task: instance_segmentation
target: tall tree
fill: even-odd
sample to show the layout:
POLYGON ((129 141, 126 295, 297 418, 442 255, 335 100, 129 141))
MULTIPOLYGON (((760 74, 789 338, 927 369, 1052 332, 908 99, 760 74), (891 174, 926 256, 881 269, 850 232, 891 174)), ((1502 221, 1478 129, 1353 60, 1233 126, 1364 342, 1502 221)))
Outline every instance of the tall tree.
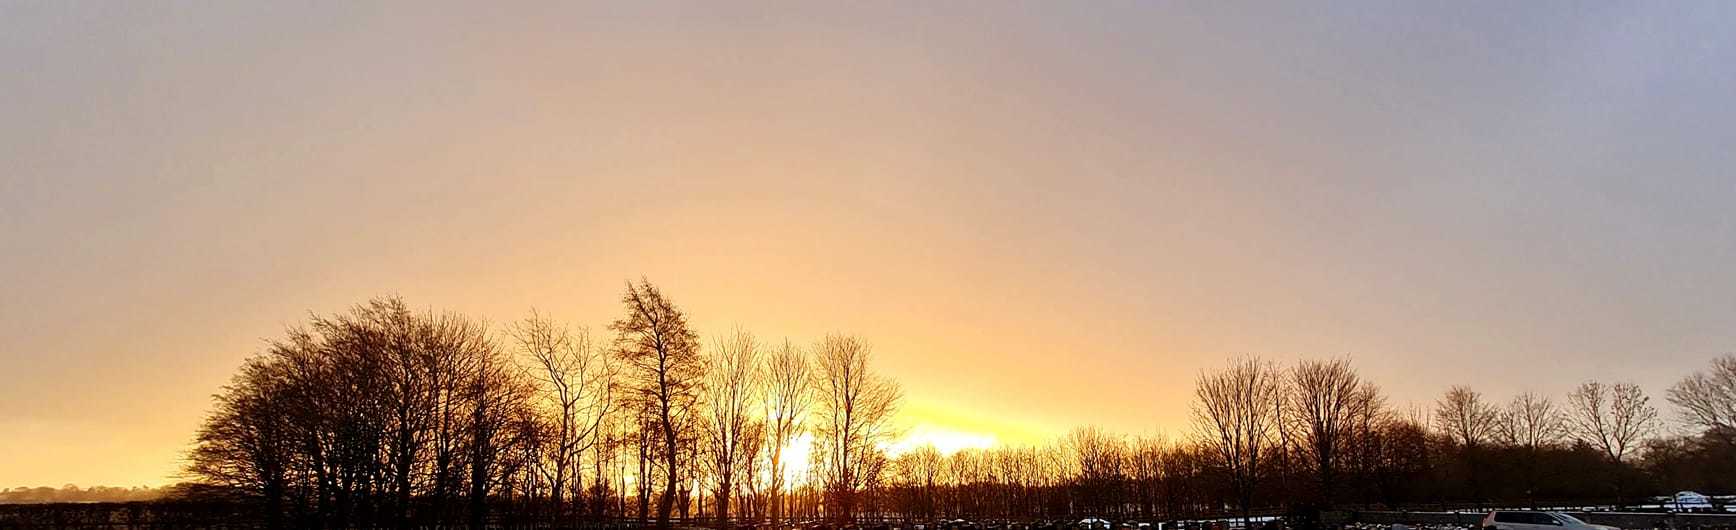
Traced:
POLYGON ((1357 424, 1359 405, 1365 405, 1362 380, 1346 360, 1335 359, 1328 361, 1305 360, 1296 365, 1289 373, 1287 420, 1298 434, 1302 455, 1312 466, 1320 487, 1322 501, 1329 507, 1334 500, 1333 489, 1340 465, 1340 453, 1345 450, 1357 424))
POLYGON ((711 474, 717 516, 723 518, 725 527, 731 526, 731 500, 736 488, 752 478, 745 472, 753 455, 747 450, 759 446, 748 438, 763 435, 759 425, 765 421, 756 416, 761 387, 759 343, 752 334, 738 329, 732 333, 716 339, 710 359, 707 380, 706 419, 708 424, 705 454, 706 470, 711 474))
POLYGON ((787 465, 784 459, 784 450, 796 441, 805 429, 806 416, 813 401, 811 369, 807 354, 786 339, 778 349, 766 358, 764 372, 766 379, 767 430, 769 450, 770 508, 772 518, 784 517, 783 503, 786 486, 787 465))
POLYGON ((829 506, 828 515, 843 519, 853 518, 857 506, 859 493, 877 481, 887 459, 879 446, 896 435, 892 422, 901 398, 901 391, 897 383, 869 369, 871 350, 866 343, 855 337, 830 335, 814 346, 820 369, 816 388, 818 409, 817 442, 822 450, 823 474, 829 506))
POLYGON ((544 410, 538 415, 548 423, 544 461, 538 467, 550 487, 552 505, 557 513, 563 512, 563 499, 570 490, 582 490, 581 456, 598 442, 598 434, 613 404, 613 368, 607 355, 593 344, 589 331, 581 327, 575 333, 534 312, 531 316, 509 328, 509 333, 517 343, 520 353, 529 359, 533 376, 538 382, 539 403, 544 410))
POLYGON ((623 364, 631 389, 632 401, 647 412, 660 441, 664 483, 657 509, 657 526, 666 528, 675 505, 677 493, 682 484, 682 441, 692 438, 693 412, 702 388, 706 368, 697 334, 689 329, 686 315, 655 286, 644 280, 636 285, 629 282, 621 301, 628 315, 610 325, 616 333, 613 353, 623 364))
POLYGON ((533 387, 491 346, 480 353, 468 383, 469 418, 467 447, 470 472, 468 479, 469 527, 473 530, 482 530, 486 525, 489 498, 496 486, 504 482, 504 477, 511 476, 514 463, 509 455, 515 454, 514 446, 526 442, 517 437, 512 425, 527 409, 533 387))
POLYGON ((1196 400, 1193 410, 1194 423, 1198 440, 1209 449, 1226 475, 1243 516, 1250 517, 1256 488, 1261 479, 1269 448, 1274 445, 1279 421, 1278 413, 1283 388, 1282 375, 1271 365, 1257 358, 1250 357, 1233 361, 1222 371, 1202 373, 1196 381, 1196 400))

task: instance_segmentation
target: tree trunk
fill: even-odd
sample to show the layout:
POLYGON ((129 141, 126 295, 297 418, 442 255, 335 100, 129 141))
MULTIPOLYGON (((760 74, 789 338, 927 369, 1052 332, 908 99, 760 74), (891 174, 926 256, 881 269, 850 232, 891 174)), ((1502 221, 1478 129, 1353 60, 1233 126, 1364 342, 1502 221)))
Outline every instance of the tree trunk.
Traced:
POLYGON ((730 502, 732 483, 727 477, 720 481, 720 493, 717 499, 717 506, 716 515, 720 518, 721 526, 727 530, 733 526, 730 521, 730 502))
POLYGON ((674 507, 678 481, 678 445, 673 428, 666 415, 664 421, 666 459, 666 484, 659 502, 657 522, 657 528, 669 528, 671 513, 674 507))

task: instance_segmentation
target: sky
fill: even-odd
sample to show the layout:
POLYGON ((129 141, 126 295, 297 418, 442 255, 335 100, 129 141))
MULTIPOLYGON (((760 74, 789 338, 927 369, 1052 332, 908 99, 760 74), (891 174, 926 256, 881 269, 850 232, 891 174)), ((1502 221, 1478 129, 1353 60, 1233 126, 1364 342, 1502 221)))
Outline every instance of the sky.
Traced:
POLYGON ((738 328, 805 344, 831 333, 855 333, 873 344, 875 366, 904 385, 903 423, 913 439, 969 445, 1041 443, 1083 424, 1135 435, 1186 436, 1193 378, 1239 354, 1275 361, 1345 356, 1403 407, 1425 407, 1451 385, 1468 384, 1498 401, 1527 390, 1559 397, 1584 379, 1639 382, 1660 406, 1667 385, 1736 347, 1736 7, 1728 2, 916 2, 818 3, 64 2, 0 0, 0 486, 170 484, 213 395, 245 358, 311 313, 332 314, 374 296, 400 294, 413 306, 512 321, 535 309, 600 333, 618 314, 624 282, 644 277, 664 288, 707 337, 738 328))

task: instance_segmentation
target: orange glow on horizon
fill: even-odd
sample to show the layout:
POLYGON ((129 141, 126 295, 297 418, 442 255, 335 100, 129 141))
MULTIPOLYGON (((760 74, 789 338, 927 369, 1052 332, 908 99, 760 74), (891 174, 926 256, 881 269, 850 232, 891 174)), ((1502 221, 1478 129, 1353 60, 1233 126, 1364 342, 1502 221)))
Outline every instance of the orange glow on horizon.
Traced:
MULTIPOLYGON (((0 122, 0 487, 171 485, 217 393, 248 358, 311 314, 332 315, 375 296, 398 294, 413 308, 456 312, 501 326, 537 310, 609 342, 625 281, 650 280, 683 310, 703 343, 739 327, 766 344, 808 345, 832 332, 858 336, 873 347, 871 367, 903 388, 894 453, 930 443, 943 452, 1052 443, 1079 425, 1132 436, 1187 431, 1194 378, 1232 355, 1256 354, 1274 362, 1345 355, 1399 407, 1428 406, 1451 384, 1472 383, 1489 395, 1565 395, 1575 382, 1620 376, 1660 397, 1684 372, 1736 344, 1736 242, 1726 99, 1728 24, 1690 7, 1663 3, 1570 11, 1533 32, 1525 19, 1403 3, 1376 9, 1255 3, 1036 3, 858 2, 780 4, 531 2, 398 10, 369 2, 26 2, 0 11, 0 122), (1680 31, 1650 31, 1679 16, 1703 22, 1680 31)), ((790 480, 807 481, 811 437, 788 446, 790 480)))

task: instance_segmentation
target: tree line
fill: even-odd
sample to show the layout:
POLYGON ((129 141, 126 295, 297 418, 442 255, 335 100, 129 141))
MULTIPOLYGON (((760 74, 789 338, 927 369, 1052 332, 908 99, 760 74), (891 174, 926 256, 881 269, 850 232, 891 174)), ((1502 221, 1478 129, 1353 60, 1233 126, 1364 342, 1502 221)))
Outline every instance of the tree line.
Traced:
POLYGON ((1536 507, 1547 502, 1643 505, 1648 497, 1688 489, 1727 493, 1736 483, 1736 355, 1727 356, 1673 386, 1666 397, 1681 413, 1681 423, 1672 435, 1645 392, 1632 383, 1583 382, 1560 401, 1527 391, 1501 403, 1465 386, 1452 387, 1426 411, 1392 406, 1377 385, 1359 375, 1347 359, 1303 360, 1285 368, 1254 358, 1240 358, 1196 378, 1191 430, 1178 437, 1127 437, 1084 426, 1048 446, 965 450, 947 456, 927 447, 896 456, 884 494, 898 516, 918 518, 1063 518, 1087 516, 1144 520, 1172 520, 1273 513, 1304 517, 1332 508, 1468 507, 1498 505, 1536 507))
POLYGON ((872 348, 861 338, 832 334, 810 345, 768 343, 740 329, 714 338, 708 348, 679 308, 654 285, 629 283, 621 299, 623 314, 601 337, 536 314, 496 330, 462 314, 412 311, 401 298, 379 298, 337 315, 312 317, 244 362, 197 433, 186 471, 195 479, 241 492, 259 505, 267 526, 332 527, 485 524, 492 513, 542 519, 636 517, 668 526, 672 517, 850 517, 865 506, 866 494, 878 485, 888 461, 885 450, 901 395, 898 384, 871 369, 872 348), (797 439, 813 440, 807 469, 795 469, 784 455, 797 439))
POLYGON ((311 317, 249 359, 219 395, 190 452, 187 473, 202 483, 238 493, 256 506, 268 527, 486 525, 493 517, 547 522, 631 518, 668 527, 673 519, 713 518, 724 527, 735 521, 884 518, 958 518, 1050 519, 1089 516, 1157 520, 1274 512, 1302 513, 1337 506, 1606 500, 1616 502, 1679 489, 1730 490, 1736 458, 1736 355, 1722 358, 1672 387, 1666 399, 1682 413, 1680 433, 1661 435, 1664 420, 1637 385, 1588 381, 1560 400, 1527 392, 1498 403, 1467 387, 1453 387, 1426 411, 1395 406, 1345 359, 1304 360, 1288 366, 1242 357, 1196 378, 1191 431, 1174 437, 1132 437, 1083 426, 1050 444, 942 452, 929 445, 890 455, 901 391, 897 383, 872 369, 872 348, 862 337, 831 335, 809 344, 765 340, 740 329, 704 339, 689 326, 686 314, 654 284, 628 283, 620 300, 622 316, 597 334, 537 314, 494 328, 466 315, 411 310, 399 297, 377 298, 341 314, 311 317))
POLYGON ((83 488, 73 484, 67 484, 57 488, 44 486, 32 487, 0 488, 0 504, 84 503, 95 502, 129 502, 154 500, 173 493, 174 486, 156 487, 131 487, 95 486, 83 488))

